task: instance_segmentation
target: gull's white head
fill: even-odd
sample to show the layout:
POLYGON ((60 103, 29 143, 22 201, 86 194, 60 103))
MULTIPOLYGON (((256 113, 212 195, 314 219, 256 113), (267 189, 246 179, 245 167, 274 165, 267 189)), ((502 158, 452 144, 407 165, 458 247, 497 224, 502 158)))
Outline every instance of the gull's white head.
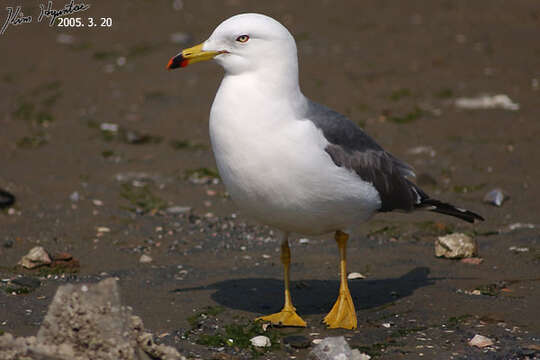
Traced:
POLYGON ((267 16, 253 13, 235 15, 221 23, 206 41, 201 44, 185 50, 170 60, 166 68, 171 69, 206 60, 215 59, 225 70, 227 74, 238 74, 256 71, 275 71, 298 72, 296 44, 293 37, 287 29, 277 21, 267 16))

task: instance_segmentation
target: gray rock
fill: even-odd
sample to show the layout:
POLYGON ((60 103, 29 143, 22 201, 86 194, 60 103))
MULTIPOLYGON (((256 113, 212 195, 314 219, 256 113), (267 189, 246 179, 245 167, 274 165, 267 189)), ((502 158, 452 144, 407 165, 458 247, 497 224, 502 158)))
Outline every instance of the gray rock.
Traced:
POLYGON ((173 348, 162 345, 157 345, 153 342, 152 335, 143 332, 144 327, 141 319, 131 314, 131 310, 121 305, 116 279, 108 278, 96 284, 78 285, 69 284, 59 287, 36 337, 15 338, 8 333, 0 337, 0 359, 11 360, 19 359, 38 360, 66 360, 70 359, 85 360, 95 359, 104 360, 148 360, 152 359, 173 360, 186 359, 173 348))
POLYGON ((250 339, 251 344, 256 347, 270 347, 271 345, 271 340, 267 336, 259 335, 260 336, 256 336, 250 339))
POLYGON ((496 188, 486 193, 483 199, 484 202, 491 204, 498 207, 502 206, 503 202, 509 198, 507 194, 501 189, 500 188, 496 188))
POLYGON ((36 246, 30 250, 27 254, 22 257, 18 264, 28 269, 32 269, 44 265, 48 265, 52 263, 52 261, 50 257, 44 248, 40 246, 36 246))
POLYGON ((371 358, 371 356, 367 354, 363 353, 359 353, 361 352, 357 349, 353 349, 352 352, 352 359, 357 360, 370 360, 371 358))
POLYGON ((85 352, 90 358, 109 359, 135 359, 136 338, 133 333, 129 331, 131 314, 129 310, 121 306, 116 280, 108 278, 95 285, 75 285, 69 284, 59 287, 36 337, 39 342, 54 345, 71 344, 77 356, 85 352))
POLYGON ((324 339, 318 344, 317 344, 309 354, 309 359, 314 360, 357 360, 362 359, 361 355, 359 351, 355 351, 353 352, 344 337, 340 336, 341 337, 328 337, 324 339))
POLYGON ((474 346, 480 348, 493 345, 494 343, 491 339, 486 337, 482 335, 477 334, 467 343, 471 346, 474 346))
POLYGON ((72 202, 78 202, 80 200, 80 196, 78 192, 77 191, 73 191, 75 192, 71 193, 69 197, 72 202))
POLYGON ((456 259, 477 256, 477 244, 475 240, 468 236, 462 233, 455 233, 441 236, 435 241, 435 255, 438 257, 442 257, 456 259))
POLYGON ((142 254, 139 260, 140 263, 147 264, 151 263, 153 260, 153 258, 146 254, 142 254))

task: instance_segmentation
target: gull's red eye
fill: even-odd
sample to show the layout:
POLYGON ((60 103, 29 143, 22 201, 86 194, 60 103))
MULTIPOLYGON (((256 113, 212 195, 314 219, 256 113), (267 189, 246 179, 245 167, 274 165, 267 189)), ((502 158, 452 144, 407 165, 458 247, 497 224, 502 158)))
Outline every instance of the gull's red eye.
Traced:
POLYGON ((247 42, 249 40, 249 36, 247 35, 242 35, 237 37, 236 41, 243 43, 247 42))

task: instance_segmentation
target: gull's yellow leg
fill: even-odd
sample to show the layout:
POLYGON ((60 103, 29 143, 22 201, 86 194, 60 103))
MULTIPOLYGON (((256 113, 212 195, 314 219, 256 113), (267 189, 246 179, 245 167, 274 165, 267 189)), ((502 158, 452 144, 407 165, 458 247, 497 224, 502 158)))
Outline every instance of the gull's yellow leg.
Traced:
POLYGON ((346 249, 348 237, 348 234, 337 230, 335 234, 335 239, 338 245, 340 254, 340 260, 341 280, 339 294, 338 298, 332 309, 324 319, 324 323, 330 328, 336 328, 355 329, 357 326, 357 319, 353 301, 349 290, 347 281, 346 258, 346 249))
POLYGON ((278 313, 273 314, 256 318, 256 320, 268 321, 275 325, 288 326, 306 327, 306 322, 301 317, 297 315, 295 307, 292 304, 289 286, 290 249, 288 242, 288 234, 285 234, 281 246, 281 260, 284 267, 285 302, 283 309, 278 313))

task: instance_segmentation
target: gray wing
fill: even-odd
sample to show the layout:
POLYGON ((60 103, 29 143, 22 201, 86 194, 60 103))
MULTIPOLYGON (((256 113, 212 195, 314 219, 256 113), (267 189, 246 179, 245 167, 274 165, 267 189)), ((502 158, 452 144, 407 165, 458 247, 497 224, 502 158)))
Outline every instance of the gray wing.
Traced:
POLYGON ((386 151, 356 125, 346 117, 320 104, 310 101, 306 117, 314 123, 321 131, 329 143, 325 150, 337 166, 344 167, 355 171, 361 179, 372 184, 379 193, 381 200, 381 206, 379 211, 390 211, 396 209, 410 211, 420 204, 423 198, 428 198, 426 194, 407 179, 406 176, 415 176, 412 167, 396 158, 386 151))

